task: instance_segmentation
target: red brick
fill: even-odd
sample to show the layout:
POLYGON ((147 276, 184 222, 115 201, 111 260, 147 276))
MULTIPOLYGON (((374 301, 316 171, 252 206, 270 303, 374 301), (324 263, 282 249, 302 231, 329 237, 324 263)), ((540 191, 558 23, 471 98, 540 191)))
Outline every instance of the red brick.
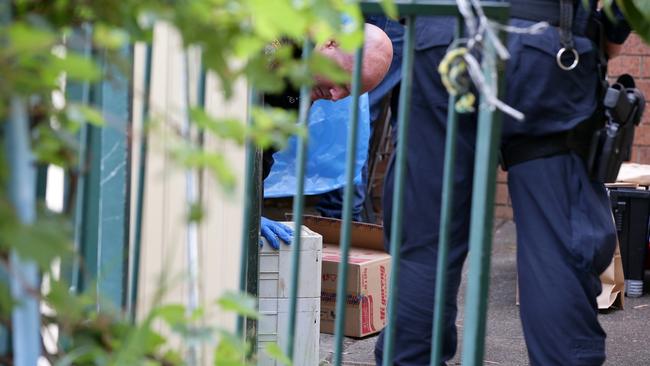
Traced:
POLYGON ((617 57, 610 61, 608 67, 608 72, 610 76, 618 76, 626 73, 631 75, 637 77, 641 76, 641 64, 642 56, 637 56, 624 55, 617 57))
POLYGON ((650 113, 648 113, 644 112, 642 119, 641 125, 650 124, 650 113))
POLYGON ((512 211, 511 207, 502 205, 497 205, 496 207, 495 205, 495 210, 494 214, 495 218, 504 219, 511 219, 513 218, 512 211))
POLYGON ((650 146, 650 124, 641 124, 636 130, 635 132, 634 145, 645 146, 650 146))
POLYGON ((507 181, 507 172, 506 172, 499 168, 497 172, 497 182, 502 183, 508 182, 507 181))
POLYGON ((650 77, 650 54, 647 55, 642 57, 642 61, 640 67, 641 71, 640 76, 646 78, 650 77))
POLYGON ((650 146, 635 146, 633 149, 632 158, 632 162, 636 163, 645 164, 650 164, 650 146))
POLYGON ((502 204, 507 205, 509 201, 508 189, 507 184, 502 183, 498 183, 496 189, 495 202, 498 204, 502 204))
POLYGON ((650 80, 646 79, 642 79, 640 80, 636 80, 636 86, 645 96, 647 101, 649 101, 650 99, 650 80))
POLYGON ((642 41, 638 35, 633 33, 626 41, 623 46, 621 54, 626 55, 639 55, 650 54, 650 47, 642 41))

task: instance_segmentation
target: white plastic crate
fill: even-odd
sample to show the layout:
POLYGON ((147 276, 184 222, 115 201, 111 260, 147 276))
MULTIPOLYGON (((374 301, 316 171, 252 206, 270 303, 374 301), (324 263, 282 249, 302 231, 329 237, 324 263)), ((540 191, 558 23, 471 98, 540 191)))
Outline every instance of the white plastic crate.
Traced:
MULTIPOLYGON (((282 349, 286 349, 286 342, 285 335, 287 330, 291 276, 291 261, 292 254, 290 246, 282 244, 280 250, 274 250, 265 242, 259 253, 259 300, 260 318, 258 324, 258 366, 277 366, 276 362, 267 356, 263 349, 270 343, 278 343, 282 349)), ((322 254, 322 236, 303 226, 301 236, 300 269, 298 279, 298 294, 295 337, 295 355, 294 364, 307 366, 318 365, 319 357, 320 313, 321 274, 322 254)), ((283 223, 292 227, 293 223, 283 223)))

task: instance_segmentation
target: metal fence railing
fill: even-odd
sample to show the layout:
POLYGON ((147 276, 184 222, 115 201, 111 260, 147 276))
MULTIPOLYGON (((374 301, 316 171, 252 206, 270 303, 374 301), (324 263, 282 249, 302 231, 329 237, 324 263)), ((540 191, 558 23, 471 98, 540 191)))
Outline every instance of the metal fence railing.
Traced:
MULTIPOLYGON (((75 243, 85 266, 82 272, 78 263, 73 263, 69 271, 72 286, 78 291, 85 291, 91 283, 95 285, 98 295, 133 315, 137 300, 147 149, 146 133, 140 142, 140 157, 135 166, 130 166, 129 139, 132 92, 127 75, 121 75, 106 62, 103 72, 111 72, 112 81, 92 85, 69 85, 67 97, 82 103, 93 104, 103 111, 112 128, 84 127, 80 133, 79 176, 75 214, 75 243), (129 244, 130 217, 129 206, 131 192, 135 195, 134 240, 129 244), (131 171, 138 175, 136 187, 129 185, 131 171)), ((466 298, 463 343, 463 365, 482 365, 484 345, 497 153, 501 127, 500 115, 483 100, 479 110, 470 235, 469 280, 466 298)), ((406 169, 405 160, 408 141, 409 107, 414 51, 415 21, 417 16, 458 16, 457 37, 461 34, 463 24, 455 1, 396 1, 397 10, 405 23, 402 80, 399 102, 395 186, 390 244, 392 258, 389 299, 398 296, 397 280, 399 276, 403 193, 406 169)), ((456 99, 452 96, 449 102, 448 133, 446 145, 441 223, 433 329, 431 365, 440 365, 446 269, 453 190, 455 143, 458 120, 454 107, 456 99)), ((246 152, 246 171, 244 199, 244 226, 241 243, 240 290, 257 295, 257 254, 261 197, 260 152, 249 140, 246 152)), ((362 52, 357 50, 353 75, 351 118, 349 133, 342 229, 340 235, 341 263, 347 263, 350 246, 353 197, 354 160, 357 138, 362 52)), ((291 357, 296 351, 294 345, 300 244, 300 235, 295 235, 292 245, 292 269, 288 326, 286 330, 286 353, 291 357)), ((26 302, 14 310, 14 347, 16 356, 33 352, 17 345, 32 344, 37 333, 21 315, 29 313, 34 305, 26 302)), ((307 141, 299 135, 296 170, 297 188, 294 199, 293 214, 296 234, 301 230, 304 201, 303 190, 307 141)), ((11 157, 18 157, 27 146, 25 132, 10 126, 26 126, 23 103, 17 99, 12 105, 11 121, 5 134, 8 140, 22 146, 9 146, 11 157)), ((343 360, 343 335, 345 320, 345 296, 337 296, 334 365, 341 365, 343 360)), ((498 83, 496 74, 502 70, 490 40, 486 38, 481 62, 487 85, 498 83)), ((395 301, 389 301, 384 351, 384 366, 391 365, 395 333, 395 301)), ((150 45, 145 54, 143 121, 148 121, 152 55, 150 45)), ((507 21, 509 5, 496 1, 485 1, 481 3, 487 16, 501 22, 507 21)), ((255 320, 239 317, 237 324, 238 335, 254 339, 256 333, 255 320)), ((305 126, 310 103, 308 87, 302 87, 298 123, 305 126)), ((15 169, 25 175, 15 175, 12 187, 30 187, 35 183, 28 170, 15 169)), ((89 29, 84 29, 73 38, 78 41, 74 46, 91 56, 87 42, 89 29)), ((383 13, 379 1, 360 1, 361 10, 367 14, 383 13)), ((340 265, 338 276, 338 294, 344 294, 348 275, 346 265, 340 265)), ((26 167, 30 161, 18 159, 11 160, 13 165, 26 167)), ((312 45, 305 43, 302 55, 306 58, 310 56, 312 45)), ((15 202, 20 207, 33 208, 34 202, 15 202)), ((130 46, 123 51, 127 59, 131 59, 133 51, 130 46)), ((249 93, 249 105, 256 103, 256 92, 249 93)), ((205 73, 199 85, 205 90, 205 73)), ((26 211, 24 221, 34 214, 26 211)), ((204 97, 200 97, 199 107, 204 105, 204 97)), ((16 358, 16 365, 30 364, 21 362, 16 358)), ((188 200, 196 198, 189 191, 188 200)), ((16 190, 15 197, 23 197, 16 190)))

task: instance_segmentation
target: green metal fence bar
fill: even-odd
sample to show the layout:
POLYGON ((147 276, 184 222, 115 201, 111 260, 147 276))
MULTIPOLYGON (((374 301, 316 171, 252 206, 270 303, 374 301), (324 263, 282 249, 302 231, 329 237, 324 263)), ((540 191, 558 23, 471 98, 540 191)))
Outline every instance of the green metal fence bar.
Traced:
MULTIPOLYGON (((242 245, 240 257, 240 268, 239 289, 241 293, 247 292, 249 265, 249 253, 254 246, 256 252, 259 236, 260 204, 259 193, 262 184, 261 177, 259 173, 259 150, 255 144, 251 137, 247 137, 246 144, 244 194, 244 208, 242 240, 242 245)), ((247 127, 251 128, 253 124, 252 108, 258 104, 257 92, 251 86, 248 96, 247 127)), ((246 326, 244 316, 238 314, 237 323, 237 332, 240 337, 244 336, 246 326)))
POLYGON ((147 43, 145 51, 144 60, 145 68, 143 78, 142 109, 142 117, 141 132, 139 138, 140 147, 137 168, 136 204, 134 218, 134 235, 131 249, 129 275, 128 291, 126 305, 126 309, 132 320, 135 320, 139 282, 139 272, 141 259, 142 237, 142 227, 144 208, 144 199, 147 167, 148 147, 148 130, 151 84, 152 58, 153 46, 147 43))
MULTIPOLYGON (((253 177, 259 184, 255 185, 250 199, 257 203, 251 214, 252 224, 248 233, 250 237, 248 244, 249 244, 247 260, 246 293, 257 298, 259 294, 258 282, 259 268, 259 239, 261 212, 261 202, 263 193, 262 176, 262 152, 259 148, 255 148, 253 177)), ((252 348, 251 351, 252 355, 257 353, 257 330, 258 320, 251 318, 246 318, 246 322, 245 326, 246 332, 246 338, 250 343, 252 348)))
POLYGON ((357 144, 359 124, 359 97, 361 89, 361 80, 363 57, 363 47, 357 49, 353 74, 352 92, 351 96, 352 100, 350 112, 350 122, 348 132, 346 159, 346 186, 344 196, 342 219, 343 220, 340 241, 340 258, 338 270, 338 275, 336 305, 335 311, 336 317, 335 332, 334 365, 338 366, 342 364, 343 346, 343 339, 345 328, 345 309, 347 297, 348 260, 351 237, 353 199, 356 189, 354 182, 357 144))
MULTIPOLYGON (((455 106, 458 96, 450 96, 448 107, 443 179, 441 212, 439 230, 438 252, 433 318, 431 357, 430 366, 438 366, 441 362, 443 339, 443 330, 447 282, 447 262, 449 247, 451 220, 453 216, 453 204, 456 148, 458 121, 458 114, 455 110, 455 106)), ((463 23, 460 16, 456 22, 455 39, 459 39, 463 23)))
MULTIPOLYGON (((493 221, 497 163, 497 154, 499 146, 501 129, 501 114, 493 110, 482 95, 478 120, 477 141, 476 145, 470 234, 469 243, 469 263, 468 284, 465 305, 462 364, 466 366, 474 366, 483 365, 486 316, 487 310, 493 221)), ((494 86, 497 82, 496 54, 493 46, 489 41, 485 43, 482 62, 483 72, 487 86, 494 86)))
MULTIPOLYGON (((293 203, 294 231, 293 240, 291 246, 292 255, 291 268, 292 271, 290 285, 287 336, 286 354, 293 361, 294 349, 294 342, 297 304, 298 278, 300 262, 301 239, 304 203, 304 180, 307 150, 307 138, 303 136, 298 136, 297 143, 296 184, 296 193, 293 203)), ((307 86, 302 86, 300 93, 300 98, 298 122, 298 126, 306 130, 308 113, 311 102, 310 88, 307 86)), ((303 46, 302 57, 305 61, 310 59, 313 45, 309 42, 305 42, 303 46)))
MULTIPOLYGON (((456 16, 459 14, 456 1, 454 0, 395 0, 394 2, 398 9, 400 16, 456 16)), ((509 8, 508 2, 492 1, 481 1, 484 12, 488 18, 500 18, 503 14, 503 10, 509 8)), ((381 1, 369 1, 367 0, 360 3, 361 8, 364 13, 384 14, 381 5, 381 1)))
POLYGON ((396 300, 398 292, 397 288, 400 262, 400 251, 402 236, 402 219, 403 195, 406 170, 406 158, 408 139, 408 134, 412 78, 412 73, 414 53, 415 16, 409 14, 406 18, 406 28, 404 36, 404 41, 401 90, 400 89, 398 116, 398 140, 395 167, 395 184, 393 197, 392 228, 390 240, 391 272, 389 286, 388 316, 384 337, 383 366, 388 366, 392 365, 395 330, 396 300))
POLYGON ((46 164, 39 164, 37 168, 36 189, 36 196, 39 201, 44 202, 46 198, 47 189, 48 169, 49 166, 46 164))
MULTIPOLYGON (((248 231, 249 238, 248 243, 248 254, 246 257, 246 293, 257 298, 259 294, 258 282, 259 270, 259 250, 261 210, 261 205, 263 197, 262 162, 262 150, 252 144, 251 148, 254 153, 253 160, 253 181, 258 183, 253 185, 251 193, 247 198, 253 202, 254 208, 250 214, 251 218, 251 225, 248 231)), ((246 339, 251 343, 251 354, 257 354, 257 330, 258 320, 251 318, 246 318, 246 339)), ((253 93, 251 101, 256 102, 258 99, 258 95, 253 93)), ((252 110, 248 112, 252 115, 252 110)))
MULTIPOLYGON (((115 307, 121 309, 126 299, 126 276, 128 265, 128 252, 130 172, 130 154, 128 141, 130 116, 131 96, 129 76, 119 73, 118 67, 104 60, 104 69, 109 80, 103 81, 101 87, 101 107, 106 124, 101 130, 101 154, 98 166, 101 170, 99 200, 99 231, 97 253, 97 291, 101 298, 109 299, 115 307)), ((127 46, 122 49, 121 54, 125 60, 132 60, 132 46, 127 46)))
MULTIPOLYGON (((95 281, 95 289, 99 297, 98 308, 102 310, 102 305, 108 303, 114 309, 121 309, 126 299, 126 270, 128 266, 129 198, 129 185, 130 156, 128 142, 131 97, 128 77, 121 74, 117 66, 110 64, 104 55, 98 56, 105 79, 91 89, 91 103, 101 109, 106 126, 100 128, 90 125, 88 144, 89 148, 87 186, 84 192, 82 213, 83 227, 81 252, 86 276, 81 277, 81 289, 88 292, 91 281, 95 281)), ((129 45, 121 50, 121 54, 127 61, 131 59, 132 49, 129 45)))
MULTIPOLYGON (((36 264, 30 261, 23 261, 16 252, 12 251, 9 258, 11 271, 10 282, 10 288, 13 300, 17 302, 12 311, 12 328, 13 364, 17 366, 35 366, 41 353, 39 298, 33 294, 38 293, 40 286, 39 274, 36 264)), ((18 218, 22 224, 29 225, 34 223, 36 219, 36 172, 34 164, 34 158, 30 148, 29 125, 27 113, 27 106, 23 98, 16 96, 11 99, 10 115, 5 131, 5 142, 10 171, 9 186, 9 195, 16 210, 18 218)))
MULTIPOLYGON (((84 197, 86 189, 87 175, 87 153, 89 134, 88 124, 84 123, 81 127, 78 137, 79 141, 77 172, 77 178, 73 216, 74 224, 74 238, 73 242, 75 256, 72 260, 70 267, 65 270, 70 272, 66 276, 70 281, 70 289, 74 292, 81 288, 81 270, 80 259, 78 255, 81 251, 81 245, 83 229, 84 201, 84 197)), ((70 38, 68 48, 80 53, 87 58, 91 57, 91 38, 92 29, 90 25, 84 24, 76 30, 70 38)), ((87 81, 83 83, 70 83, 66 85, 66 99, 84 105, 88 105, 90 101, 90 85, 87 81)))

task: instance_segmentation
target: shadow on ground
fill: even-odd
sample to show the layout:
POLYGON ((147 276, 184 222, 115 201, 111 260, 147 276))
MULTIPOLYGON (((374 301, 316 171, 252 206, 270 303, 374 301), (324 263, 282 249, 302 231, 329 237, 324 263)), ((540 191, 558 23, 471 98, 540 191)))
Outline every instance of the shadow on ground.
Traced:
MULTIPOLYGON (((529 364, 519 318, 519 311, 515 303, 516 291, 516 236, 514 223, 510 221, 496 221, 491 270, 490 296, 487 326, 485 365, 519 366, 529 364)), ((605 365, 611 366, 626 365, 634 366, 650 365, 650 299, 649 286, 646 286, 646 293, 640 298, 625 298, 625 310, 613 310, 600 314, 600 321, 608 335, 607 342, 608 359, 605 365)), ((376 336, 362 339, 345 338, 344 343, 344 366, 364 366, 375 365, 373 352, 376 336)), ((460 365, 464 307, 464 296, 466 284, 466 270, 464 272, 459 299, 459 317, 457 321, 459 336, 459 349, 455 358, 450 361, 448 365, 460 365)), ((334 339, 332 335, 321 333, 320 350, 321 365, 331 365, 334 339)), ((650 283, 650 278, 646 278, 646 283, 650 283)))

